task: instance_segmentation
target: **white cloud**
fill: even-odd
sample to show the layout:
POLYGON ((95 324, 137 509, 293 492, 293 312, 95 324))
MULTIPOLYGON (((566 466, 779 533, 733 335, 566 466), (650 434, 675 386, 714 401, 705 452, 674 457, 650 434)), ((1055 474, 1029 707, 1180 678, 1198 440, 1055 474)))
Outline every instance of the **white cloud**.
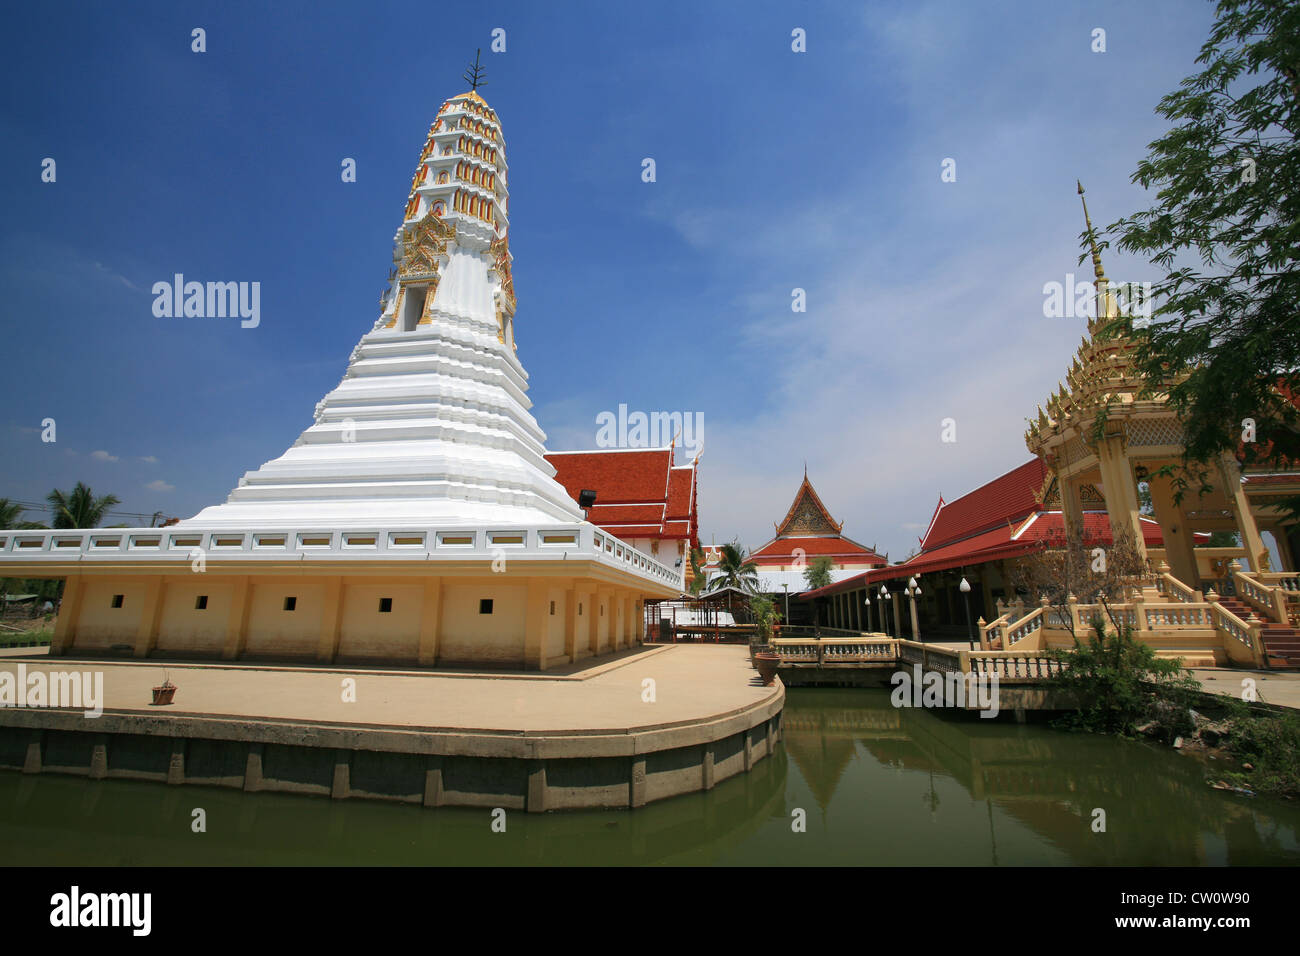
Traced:
POLYGON ((119 461, 119 458, 104 450, 98 450, 90 452, 90 457, 98 461, 111 462, 115 462, 119 461))
POLYGON ((144 487, 149 490, 156 492, 170 492, 176 490, 174 486, 160 479, 148 483, 144 487))
POLYGON ((157 457, 151 455, 149 456, 141 456, 140 459, 142 461, 151 464, 157 464, 159 460, 157 457))

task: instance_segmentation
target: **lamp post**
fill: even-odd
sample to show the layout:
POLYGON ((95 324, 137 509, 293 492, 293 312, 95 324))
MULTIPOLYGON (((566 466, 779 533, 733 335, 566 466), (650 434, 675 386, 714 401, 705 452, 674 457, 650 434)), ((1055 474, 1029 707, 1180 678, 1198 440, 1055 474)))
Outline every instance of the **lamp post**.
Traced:
POLYGON ((888 599, 889 593, 885 586, 882 584, 878 593, 877 600, 885 630, 887 637, 893 637, 889 630, 888 618, 885 612, 885 603, 888 599))
POLYGON ((972 650, 975 648, 975 637, 971 617, 969 595, 971 590, 971 586, 967 579, 963 576, 960 581, 959 588, 964 598, 966 618, 968 627, 968 641, 972 650))
POLYGON ((911 623, 912 627, 912 639, 920 641, 919 627, 917 610, 916 599, 921 596, 922 591, 915 577, 915 575, 909 578, 906 589, 909 598, 911 623))

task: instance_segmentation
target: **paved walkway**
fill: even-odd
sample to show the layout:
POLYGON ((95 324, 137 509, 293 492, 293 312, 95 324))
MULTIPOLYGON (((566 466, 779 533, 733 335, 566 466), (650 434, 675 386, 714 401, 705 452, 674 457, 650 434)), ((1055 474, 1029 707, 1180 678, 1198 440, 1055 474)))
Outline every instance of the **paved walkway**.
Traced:
MULTIPOLYGON (((74 659, 41 657, 23 662, 28 671, 103 671, 105 710, 174 715, 212 715, 383 727, 530 732, 580 732, 637 730, 711 719, 739 711, 779 695, 781 686, 762 687, 751 667, 745 646, 640 647, 616 657, 589 661, 575 673, 551 677, 541 674, 514 675, 314 668, 161 662, 78 661, 74 659), (151 687, 162 682, 164 671, 179 688, 173 706, 151 707, 151 687), (355 702, 343 702, 343 679, 355 680, 355 702), (653 680, 653 702, 643 701, 645 679, 653 680)), ((0 658, 0 671, 17 671, 18 659, 0 658)))
POLYGON ((1255 681, 1255 689, 1259 702, 1291 708, 1300 709, 1300 672, 1267 671, 1218 668, 1194 668, 1190 671, 1207 692, 1240 698, 1244 688, 1243 681, 1249 678, 1255 681))

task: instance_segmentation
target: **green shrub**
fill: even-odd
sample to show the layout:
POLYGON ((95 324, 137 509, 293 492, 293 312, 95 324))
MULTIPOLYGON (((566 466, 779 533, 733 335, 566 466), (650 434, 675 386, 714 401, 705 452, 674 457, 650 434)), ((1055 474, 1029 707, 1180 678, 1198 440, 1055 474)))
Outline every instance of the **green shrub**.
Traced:
POLYGON ((1073 650, 1056 651, 1053 655, 1067 665, 1054 682, 1076 702, 1077 710, 1068 713, 1058 721, 1061 725, 1092 732, 1134 735, 1139 724, 1154 721, 1169 738, 1194 730, 1189 708, 1200 685, 1183 666, 1181 659, 1160 659, 1152 647, 1133 638, 1130 627, 1124 625, 1116 632, 1107 633, 1104 619, 1097 615, 1092 621, 1092 633, 1085 642, 1075 637, 1073 650))

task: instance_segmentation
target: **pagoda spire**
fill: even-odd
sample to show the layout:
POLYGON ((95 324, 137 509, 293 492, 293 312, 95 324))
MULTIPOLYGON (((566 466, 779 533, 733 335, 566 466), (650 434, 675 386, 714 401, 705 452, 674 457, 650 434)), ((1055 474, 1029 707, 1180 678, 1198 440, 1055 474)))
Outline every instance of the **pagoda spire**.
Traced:
POLYGON ((463 75, 464 80, 470 83, 471 87, 471 92, 476 92, 479 86, 486 86, 487 82, 482 78, 485 73, 485 69, 480 66, 480 61, 481 48, 476 50, 476 57, 474 63, 463 75))
POLYGON ((1088 332, 1093 335, 1102 325, 1102 321, 1114 318, 1117 314, 1114 301, 1109 289, 1109 282, 1105 274, 1091 221, 1084 196, 1085 190, 1080 181, 1076 180, 1077 189, 1083 208, 1086 230, 1085 234, 1088 240, 1093 267, 1096 292, 1097 315, 1089 321, 1088 332))

